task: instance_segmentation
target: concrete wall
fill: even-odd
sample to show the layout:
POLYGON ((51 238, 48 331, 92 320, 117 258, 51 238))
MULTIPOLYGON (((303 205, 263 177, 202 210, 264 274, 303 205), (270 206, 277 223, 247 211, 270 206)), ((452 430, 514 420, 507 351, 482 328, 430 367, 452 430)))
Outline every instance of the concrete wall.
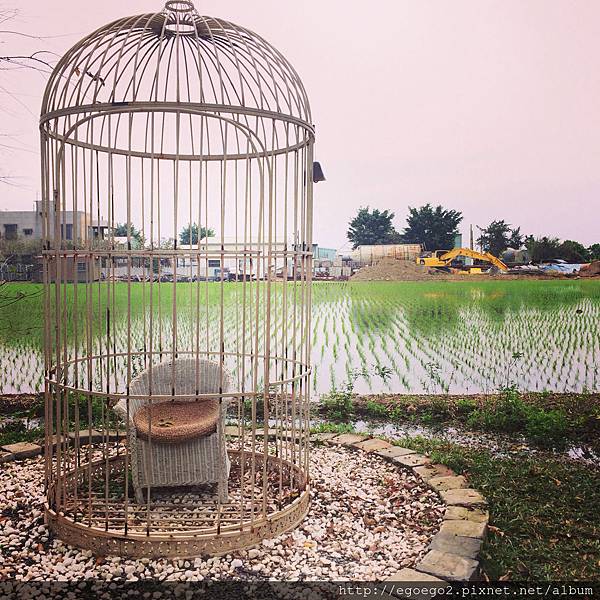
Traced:
POLYGON ((10 239, 10 236, 7 236, 7 226, 16 225, 16 236, 20 238, 31 239, 41 239, 42 235, 42 223, 41 216, 35 211, 0 211, 0 237, 6 239, 10 239), (32 234, 26 235, 24 231, 31 228, 32 234))
MULTIPOLYGON (((43 235, 43 230, 41 208, 41 204, 38 200, 35 204, 36 208, 31 210, 11 211, 0 211, 0 238, 7 239, 7 233, 12 236, 14 226, 16 225, 16 237, 24 239, 41 239, 43 235), (25 230, 31 230, 31 233, 27 234, 25 230)), ((61 222, 65 227, 63 234, 64 239, 78 239, 85 242, 92 233, 92 226, 96 221, 82 211, 64 211, 61 216, 61 222)), ((106 222, 100 222, 103 228, 107 227, 106 222)), ((53 235, 54 231, 52 226, 49 234, 53 235)))

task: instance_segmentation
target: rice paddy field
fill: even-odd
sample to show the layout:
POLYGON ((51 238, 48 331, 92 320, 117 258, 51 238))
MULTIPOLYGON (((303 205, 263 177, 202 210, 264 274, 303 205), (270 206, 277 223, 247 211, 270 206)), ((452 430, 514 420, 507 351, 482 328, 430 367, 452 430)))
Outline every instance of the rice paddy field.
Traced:
MULTIPOLYGON (((567 392, 596 391, 600 390, 600 280, 520 281, 493 281, 393 282, 320 282, 313 284, 312 344, 313 392, 318 395, 343 386, 354 370, 366 370, 355 382, 356 392, 435 393, 488 393, 508 384, 515 384, 522 390, 567 392), (375 373, 382 371, 390 374, 384 378, 375 373)), ((0 304, 0 393, 28 393, 43 390, 43 321, 41 287, 35 284, 7 284, 2 289, 3 300, 0 304)), ((192 293, 186 293, 186 287, 194 284, 178 283, 178 336, 183 344, 194 335, 192 293)), ((229 311, 232 318, 227 320, 226 336, 233 341, 239 334, 239 324, 234 316, 240 283, 225 285, 225 315, 229 311)), ((132 292, 132 341, 134 348, 143 337, 142 316, 136 312, 138 290, 135 283, 132 292)), ((114 324, 116 349, 126 348, 127 332, 126 319, 114 324)), ((115 285, 117 306, 127 306, 127 285, 120 283, 115 285)), ((203 324, 203 335, 217 335, 218 321, 207 317, 203 324)), ((164 324, 155 319, 161 335, 169 337, 169 311, 165 310, 164 324)), ((165 302, 170 306, 170 295, 165 292, 165 302)), ((214 295, 216 299, 219 285, 215 282, 214 295)))

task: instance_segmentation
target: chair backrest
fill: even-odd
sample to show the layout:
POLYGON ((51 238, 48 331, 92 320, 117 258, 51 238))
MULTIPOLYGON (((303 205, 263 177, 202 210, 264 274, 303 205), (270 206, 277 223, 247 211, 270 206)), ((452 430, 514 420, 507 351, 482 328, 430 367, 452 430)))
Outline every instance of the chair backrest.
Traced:
POLYGON ((221 391, 225 394, 229 389, 230 377, 227 371, 218 363, 206 359, 184 358, 179 358, 154 365, 150 369, 146 369, 131 381, 130 390, 131 395, 137 394, 146 395, 151 393, 157 395, 171 395, 174 390, 175 395, 191 395, 193 401, 195 394, 217 394, 221 391))
MULTIPOLYGON (((163 362, 152 366, 152 377, 150 377, 150 369, 146 369, 133 379, 130 384, 130 395, 149 396, 151 386, 153 395, 171 395, 174 387, 176 395, 184 396, 180 401, 194 401, 196 393, 201 394, 218 394, 221 383, 221 372, 222 374, 222 393, 226 393, 229 389, 231 378, 228 372, 217 363, 206 359, 183 358, 175 360, 174 369, 172 361, 163 362), (189 398, 184 397, 189 394, 189 398)), ((137 410, 148 403, 148 398, 131 398, 129 402, 129 418, 132 419, 137 410)), ((126 399, 122 397, 113 408, 125 418, 127 414, 127 404, 126 399)), ((224 400, 221 404, 223 410, 227 409, 228 401, 224 400)))

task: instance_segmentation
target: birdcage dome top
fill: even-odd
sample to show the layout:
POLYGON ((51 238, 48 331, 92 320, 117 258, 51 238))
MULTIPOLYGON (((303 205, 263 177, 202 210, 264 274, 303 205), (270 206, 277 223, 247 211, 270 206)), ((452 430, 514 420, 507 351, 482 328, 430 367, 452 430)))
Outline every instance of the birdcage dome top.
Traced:
POLYGON ((72 114, 88 113, 112 107, 138 105, 142 108, 161 104, 194 105, 200 109, 220 114, 228 113, 275 118, 302 124, 311 125, 310 109, 306 93, 297 72, 279 51, 254 32, 224 20, 200 15, 189 0, 167 1, 162 11, 122 18, 99 28, 76 44, 66 53, 56 67, 47 85, 42 107, 42 122, 72 114))

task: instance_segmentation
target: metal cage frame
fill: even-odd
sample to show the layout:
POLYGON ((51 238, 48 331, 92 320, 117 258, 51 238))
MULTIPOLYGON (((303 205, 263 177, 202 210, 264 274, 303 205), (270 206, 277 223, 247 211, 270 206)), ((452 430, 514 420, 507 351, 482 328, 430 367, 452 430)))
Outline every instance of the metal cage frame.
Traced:
MULTIPOLYGON (((224 20, 200 16, 188 0, 168 1, 161 12, 123 18, 98 29, 73 46, 56 65, 45 90, 40 119, 41 148, 45 332, 46 514, 51 528, 65 541, 100 553, 142 557, 216 555, 247 547, 294 527, 304 518, 309 506, 309 433, 314 129, 306 93, 297 72, 278 51, 257 34, 224 20), (220 406, 214 437, 221 453, 233 466, 219 467, 217 479, 195 485, 138 488, 133 474, 136 438, 130 409, 143 401, 151 408, 161 402, 201 402, 217 398, 220 406), (181 360, 195 361, 193 392, 179 392, 174 373, 181 360), (153 373, 162 362, 172 366, 172 381, 154 382, 153 373), (130 385, 143 373, 149 382, 148 393, 133 392, 130 385), (218 370, 207 388, 200 365, 211 363, 218 370), (114 411, 119 402, 126 419, 114 411)), ((150 433, 147 452, 158 452, 150 433)))

